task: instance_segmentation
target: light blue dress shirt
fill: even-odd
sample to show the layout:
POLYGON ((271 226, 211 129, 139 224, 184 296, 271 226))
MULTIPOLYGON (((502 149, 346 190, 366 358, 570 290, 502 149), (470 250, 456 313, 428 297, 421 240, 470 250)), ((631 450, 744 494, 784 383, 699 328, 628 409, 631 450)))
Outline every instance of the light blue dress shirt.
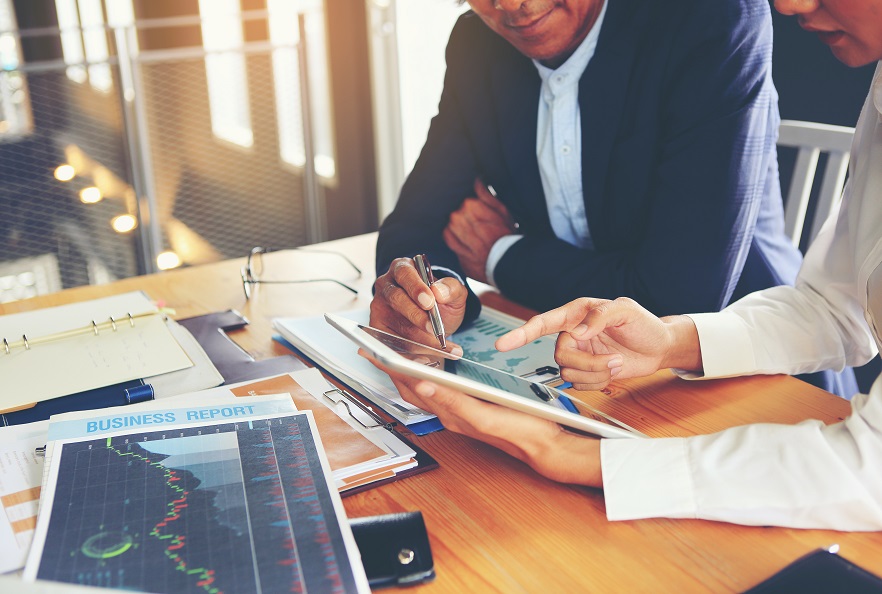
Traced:
MULTIPOLYGON (((542 80, 538 112, 536 153, 551 226, 558 238, 580 248, 593 249, 586 217, 582 184, 582 158, 580 108, 578 98, 580 78, 594 54, 607 6, 606 1, 590 32, 569 59, 557 69, 551 69, 534 60, 534 64, 542 80)), ((485 271, 489 283, 495 286, 493 271, 504 254, 523 235, 508 235, 497 240, 489 253, 485 271)))

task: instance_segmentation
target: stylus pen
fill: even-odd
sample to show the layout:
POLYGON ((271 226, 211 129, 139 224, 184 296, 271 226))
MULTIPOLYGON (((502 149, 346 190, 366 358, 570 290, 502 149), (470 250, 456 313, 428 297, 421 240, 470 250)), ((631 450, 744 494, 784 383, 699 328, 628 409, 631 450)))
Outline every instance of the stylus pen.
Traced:
MULTIPOLYGON (((437 301, 434 302, 432 309, 428 311, 433 332, 438 340, 442 349, 446 349, 446 344, 445 333, 437 301)), ((418 254, 413 257, 418 272, 422 280, 427 286, 431 286, 435 281, 430 265, 425 255, 418 254)))

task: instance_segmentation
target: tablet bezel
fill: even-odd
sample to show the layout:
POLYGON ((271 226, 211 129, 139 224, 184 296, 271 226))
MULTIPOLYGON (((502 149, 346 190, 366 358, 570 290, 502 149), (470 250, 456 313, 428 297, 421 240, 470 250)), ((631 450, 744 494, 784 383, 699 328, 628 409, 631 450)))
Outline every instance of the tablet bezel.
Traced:
MULTIPOLYGON (((373 357, 388 368, 408 376, 432 381, 463 392, 486 401, 549 420, 571 428, 605 438, 643 438, 648 437, 638 431, 618 427, 545 404, 534 402, 462 376, 457 375, 432 367, 415 362, 396 352, 361 329, 361 324, 334 314, 326 313, 325 318, 330 324, 366 351, 373 357)), ((421 344, 421 347, 450 358, 450 354, 421 344)), ((507 373, 519 381, 533 384, 538 383, 507 373)), ((379 333, 384 331, 371 328, 379 333)))

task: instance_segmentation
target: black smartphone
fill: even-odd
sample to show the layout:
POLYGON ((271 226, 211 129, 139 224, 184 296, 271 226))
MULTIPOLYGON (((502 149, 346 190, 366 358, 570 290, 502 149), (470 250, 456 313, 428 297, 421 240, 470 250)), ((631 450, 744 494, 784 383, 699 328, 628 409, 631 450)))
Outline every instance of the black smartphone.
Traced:
POLYGON ((882 594, 882 579, 849 561, 835 552, 836 548, 816 550, 798 559, 773 576, 745 592, 745 594, 838 594, 842 593, 855 594, 882 594))

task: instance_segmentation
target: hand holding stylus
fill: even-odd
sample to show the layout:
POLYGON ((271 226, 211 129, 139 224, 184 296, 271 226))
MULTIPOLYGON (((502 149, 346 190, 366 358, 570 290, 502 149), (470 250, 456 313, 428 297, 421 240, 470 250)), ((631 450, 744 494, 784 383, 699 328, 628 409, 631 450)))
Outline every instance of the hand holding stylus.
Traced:
POLYGON ((370 325, 374 327, 426 345, 438 347, 439 343, 446 346, 446 351, 452 347, 444 337, 456 331, 461 324, 464 316, 468 292, 464 284, 453 276, 439 278, 434 283, 429 275, 431 270, 426 259, 422 258, 426 268, 428 282, 423 279, 418 270, 417 258, 394 259, 386 273, 379 276, 374 285, 374 297, 370 307, 370 325), (433 313, 437 307, 438 318, 433 322, 433 313))
MULTIPOLYGON (((446 349, 446 341, 444 328, 439 309, 438 304, 436 300, 429 311, 430 322, 434 333, 440 344, 441 349, 446 349)), ((431 267, 426 256, 422 254, 418 254, 413 258, 418 272, 422 280, 427 286, 431 287, 435 282, 431 267)))

